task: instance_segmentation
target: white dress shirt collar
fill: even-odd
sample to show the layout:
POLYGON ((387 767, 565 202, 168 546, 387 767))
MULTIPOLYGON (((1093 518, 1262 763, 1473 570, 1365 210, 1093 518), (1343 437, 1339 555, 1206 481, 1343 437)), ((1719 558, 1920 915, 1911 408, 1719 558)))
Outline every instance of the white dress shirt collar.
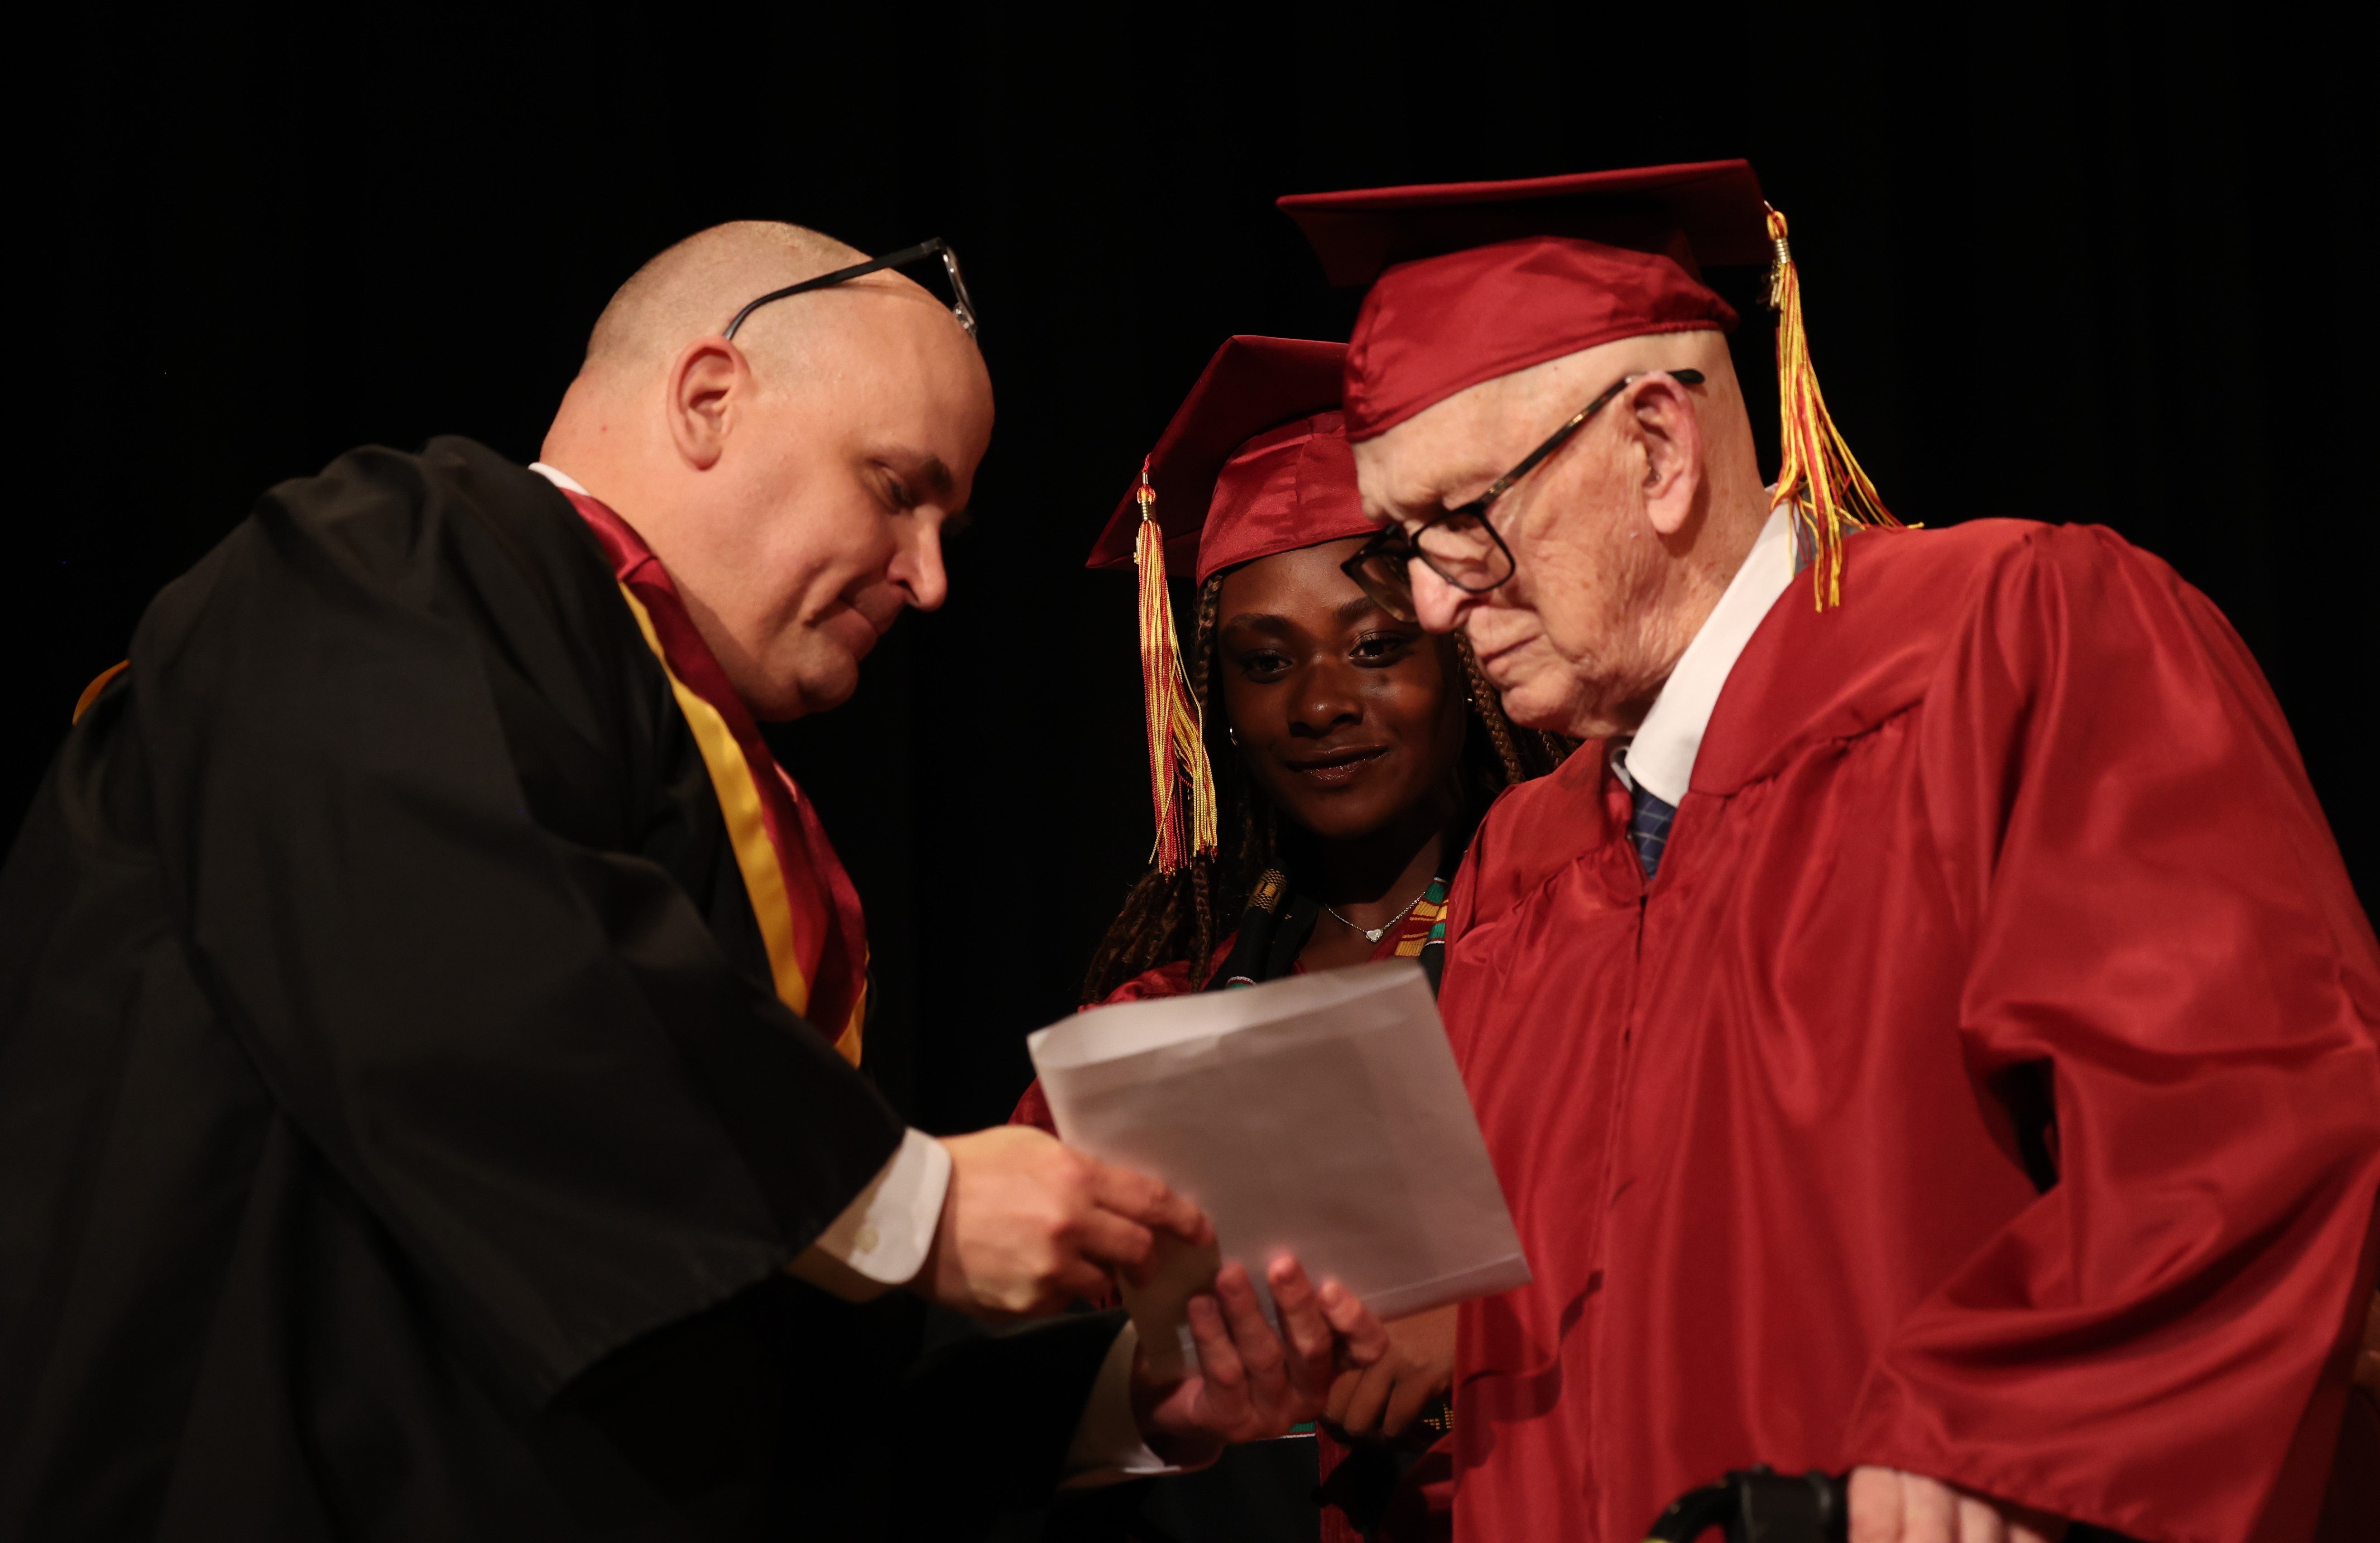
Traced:
POLYGON ((1619 763, 1628 781, 1674 807, 1682 800, 1704 735, 1724 684, 1756 628, 1793 579, 1795 549, 1790 506, 1773 511, 1739 570, 1683 653, 1619 763))
POLYGON ((552 466, 540 461, 531 464, 527 469, 541 476, 561 489, 587 497, 593 497, 585 487, 568 474, 552 466))

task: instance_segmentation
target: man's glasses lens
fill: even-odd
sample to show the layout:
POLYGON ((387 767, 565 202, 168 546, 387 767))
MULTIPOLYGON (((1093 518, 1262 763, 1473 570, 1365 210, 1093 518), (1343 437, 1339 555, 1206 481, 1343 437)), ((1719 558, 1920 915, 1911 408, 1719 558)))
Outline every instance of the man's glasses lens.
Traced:
POLYGON ((1468 593, 1486 593, 1510 579, 1516 565, 1509 549, 1486 520, 1466 507, 1447 512, 1422 529, 1416 539, 1397 529, 1382 530, 1341 566, 1366 595, 1396 619, 1410 623, 1418 619, 1411 587, 1411 563, 1419 559, 1450 586, 1468 593))
POLYGON ((937 242, 930 244, 938 248, 942 268, 946 274, 950 292, 950 308, 970 338, 978 338, 978 321, 971 298, 966 288, 955 253, 947 245, 937 242))
POLYGON ((1413 623, 1418 619, 1410 586, 1409 565, 1414 551, 1402 531, 1390 529, 1373 538, 1342 565, 1342 571, 1376 603, 1399 622, 1413 623))
POLYGON ((1424 561, 1446 581, 1468 591, 1478 592, 1500 584, 1512 573, 1509 553, 1482 514, 1468 505, 1443 513, 1415 534, 1412 542, 1424 561))

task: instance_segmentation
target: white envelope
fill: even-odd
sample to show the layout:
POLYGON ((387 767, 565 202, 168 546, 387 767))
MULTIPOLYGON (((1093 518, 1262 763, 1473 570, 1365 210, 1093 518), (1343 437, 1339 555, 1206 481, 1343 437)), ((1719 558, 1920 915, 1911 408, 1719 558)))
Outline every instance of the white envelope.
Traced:
MULTIPOLYGON (((1062 1137, 1086 1153, 1160 1177, 1213 1219, 1220 1255, 1245 1262, 1271 1317, 1261 1271, 1279 1252, 1293 1252, 1316 1281, 1335 1277, 1385 1320, 1525 1283, 1531 1277, 1424 975, 1412 961, 1389 961, 1283 978, 1265 985, 1110 1006, 1084 1013, 1031 1035, 1027 1044, 1062 1137)), ((1189 1347, 1181 1306, 1211 1279, 1218 1258, 1170 1257, 1148 1290, 1125 1294, 1146 1345, 1189 1347)))

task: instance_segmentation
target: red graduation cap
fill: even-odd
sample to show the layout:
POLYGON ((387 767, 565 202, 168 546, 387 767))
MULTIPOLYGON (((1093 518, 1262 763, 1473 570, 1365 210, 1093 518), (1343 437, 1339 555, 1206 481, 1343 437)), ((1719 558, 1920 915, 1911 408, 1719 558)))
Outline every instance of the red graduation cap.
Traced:
POLYGON ((1770 259, 1761 189, 1748 161, 1730 160, 1494 182, 1455 183, 1290 196, 1278 200, 1309 237, 1332 284, 1349 287, 1369 284, 1391 265, 1503 242, 1541 237, 1572 237, 1680 259, 1691 275, 1698 267, 1756 264, 1770 259))
POLYGON ((1809 359, 1784 216, 1766 204, 1750 164, 1739 159, 1500 182, 1431 185, 1285 197, 1278 201, 1308 236, 1333 283, 1368 286, 1347 355, 1344 407, 1351 439, 1375 437, 1468 387, 1607 342, 1655 334, 1734 328, 1736 312, 1700 281, 1701 268, 1771 260, 1769 302, 1780 313, 1777 343, 1785 459, 1774 500, 1788 504, 1827 561, 1815 565, 1820 606, 1839 600, 1840 539, 1843 525, 1897 525, 1828 419, 1809 359))
POLYGON ((1339 407, 1346 346, 1319 341, 1233 335, 1218 350, 1164 430, 1134 485, 1126 491, 1089 556, 1090 568, 1121 567, 1135 560, 1146 486, 1170 575, 1203 582, 1213 574, 1244 562, 1376 529, 1363 514, 1339 407))
POLYGON ((1353 458, 1339 409, 1345 346, 1307 340, 1236 335, 1225 341, 1178 408, 1095 545, 1087 565, 1097 569, 1137 565, 1148 746, 1157 838, 1152 860, 1167 874, 1216 847, 1215 800, 1196 701, 1182 668, 1165 578, 1168 573, 1201 582, 1228 566, 1375 529, 1361 509, 1353 458))
POLYGON ((1733 329, 1736 313, 1700 281, 1701 265, 1758 262, 1770 256, 1759 184, 1747 162, 1727 161, 1491 183, 1448 184, 1289 197, 1280 203, 1306 232, 1334 283, 1370 286, 1351 346, 1345 404, 1354 438, 1370 438, 1471 385, 1605 342, 1660 332, 1733 329))

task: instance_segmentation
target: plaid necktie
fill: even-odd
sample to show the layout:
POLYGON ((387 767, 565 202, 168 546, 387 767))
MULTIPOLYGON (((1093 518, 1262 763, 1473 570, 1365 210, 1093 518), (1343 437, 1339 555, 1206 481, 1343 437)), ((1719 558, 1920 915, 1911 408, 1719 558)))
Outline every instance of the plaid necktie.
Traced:
POLYGON ((1635 846, 1648 881, 1655 876, 1669 835, 1676 808, 1639 784, 1633 789, 1633 806, 1629 833, 1635 846))

